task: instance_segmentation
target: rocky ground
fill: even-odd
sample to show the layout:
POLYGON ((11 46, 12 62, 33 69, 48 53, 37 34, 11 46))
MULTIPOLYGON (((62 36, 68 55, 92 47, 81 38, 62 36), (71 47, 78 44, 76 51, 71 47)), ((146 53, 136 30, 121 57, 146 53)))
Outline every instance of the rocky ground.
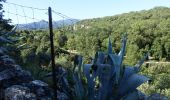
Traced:
MULTIPOLYGON (((11 59, 7 54, 6 56, 6 52, 5 48, 2 48, 1 46, 0 51, 0 100, 51 100, 53 96, 53 94, 52 90, 48 85, 48 84, 39 80, 33 80, 33 77, 32 77, 30 72, 22 69, 21 66, 17 65, 13 59, 11 59)), ((58 99, 62 100, 66 100, 67 98, 67 96, 65 94, 58 91, 57 90, 58 95, 58 99)))

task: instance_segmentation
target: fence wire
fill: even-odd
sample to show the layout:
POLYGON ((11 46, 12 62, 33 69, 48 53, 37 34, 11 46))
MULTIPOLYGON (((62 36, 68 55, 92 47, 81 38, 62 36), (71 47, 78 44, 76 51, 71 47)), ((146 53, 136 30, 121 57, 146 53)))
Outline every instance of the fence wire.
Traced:
MULTIPOLYGON (((25 25, 25 29, 30 29, 28 28, 35 29, 36 29, 37 26, 42 26, 37 22, 44 21, 47 23, 48 23, 48 9, 32 7, 18 4, 15 3, 5 2, 6 5, 5 6, 7 10, 7 11, 4 12, 7 13, 8 19, 12 19, 13 22, 11 22, 15 25, 19 25, 23 24, 25 25), (29 27, 28 23, 29 24, 31 24, 34 26, 29 27)), ((59 26, 64 27, 66 25, 65 22, 65 20, 69 20, 72 24, 74 24, 74 20, 72 20, 76 18, 72 18, 62 13, 58 12, 54 10, 52 10, 53 16, 53 21, 55 21, 59 20, 63 23, 59 26)), ((19 29, 22 27, 18 27, 19 29)))

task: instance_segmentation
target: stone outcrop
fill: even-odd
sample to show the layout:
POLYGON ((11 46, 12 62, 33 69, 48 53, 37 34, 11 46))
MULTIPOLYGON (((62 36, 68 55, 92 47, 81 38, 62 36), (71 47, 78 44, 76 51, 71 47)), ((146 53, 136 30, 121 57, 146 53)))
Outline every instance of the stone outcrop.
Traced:
POLYGON ((30 89, 27 87, 26 87, 19 85, 12 85, 12 86, 7 88, 6 90, 5 88, 5 99, 10 100, 19 100, 17 99, 22 100, 36 100, 36 95, 30 92, 30 89))
POLYGON ((160 94, 156 93, 152 94, 146 99, 149 100, 169 100, 169 98, 160 94))
MULTIPOLYGON (((52 100, 53 94, 52 90, 48 85, 48 84, 39 80, 33 80, 33 77, 32 77, 30 72, 22 69, 21 66, 17 65, 13 59, 12 59, 7 55, 6 54, 4 50, 0 48, 0 100, 37 100, 52 100)), ((69 98, 64 94, 64 93, 57 91, 58 99, 61 100, 65 100, 69 98)))

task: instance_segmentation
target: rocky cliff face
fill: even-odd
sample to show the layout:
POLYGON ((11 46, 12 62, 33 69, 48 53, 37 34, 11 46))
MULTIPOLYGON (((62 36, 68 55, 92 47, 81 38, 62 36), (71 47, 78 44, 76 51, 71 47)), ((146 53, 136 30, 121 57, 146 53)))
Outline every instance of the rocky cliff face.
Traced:
MULTIPOLYGON (((43 82, 39 80, 33 80, 33 77, 32 77, 30 72, 22 69, 21 66, 17 65, 14 60, 9 57, 1 47, 0 50, 0 100, 4 100, 2 99, 9 100, 46 100, 51 100, 53 95, 52 89, 48 86, 48 84, 43 82)), ((58 99, 63 100, 67 99, 67 97, 65 94, 58 91, 58 99)))

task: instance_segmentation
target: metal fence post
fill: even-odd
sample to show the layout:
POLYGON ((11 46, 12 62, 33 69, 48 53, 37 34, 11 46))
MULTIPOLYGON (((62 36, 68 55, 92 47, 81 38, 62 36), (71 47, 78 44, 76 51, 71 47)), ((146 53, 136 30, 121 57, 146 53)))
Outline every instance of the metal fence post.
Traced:
POLYGON ((53 31, 52 18, 52 12, 51 7, 48 8, 49 20, 49 26, 50 40, 51 56, 52 68, 52 74, 53 78, 52 76, 53 80, 54 92, 54 99, 57 100, 57 80, 56 76, 55 63, 55 57, 54 48, 53 35, 53 31))

